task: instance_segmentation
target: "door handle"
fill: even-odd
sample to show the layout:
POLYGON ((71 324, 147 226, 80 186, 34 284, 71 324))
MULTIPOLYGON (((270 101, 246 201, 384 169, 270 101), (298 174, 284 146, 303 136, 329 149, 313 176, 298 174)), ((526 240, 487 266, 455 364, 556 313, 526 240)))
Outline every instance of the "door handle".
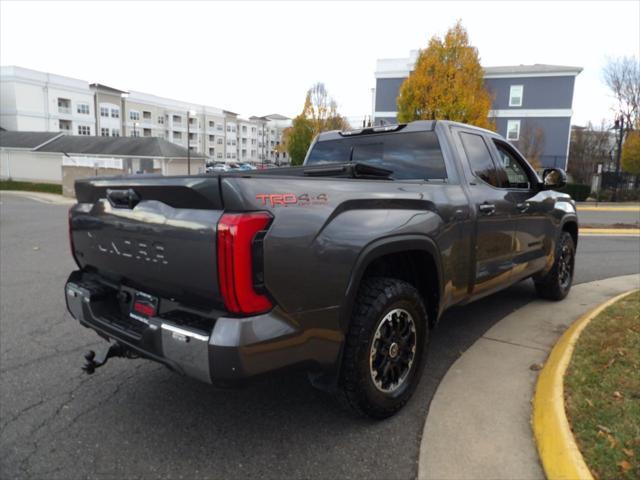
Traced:
POLYGON ((528 210, 530 206, 529 202, 527 202, 517 203, 516 207, 519 211, 523 213, 527 211, 528 210))
POLYGON ((483 214, 487 215, 491 215, 495 213, 496 208, 494 204, 484 203, 480 205, 479 206, 479 211, 483 214))

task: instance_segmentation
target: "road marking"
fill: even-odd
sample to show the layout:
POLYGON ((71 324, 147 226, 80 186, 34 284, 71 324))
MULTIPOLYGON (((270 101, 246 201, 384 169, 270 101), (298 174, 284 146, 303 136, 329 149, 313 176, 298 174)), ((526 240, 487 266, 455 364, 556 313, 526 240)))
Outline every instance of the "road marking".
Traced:
POLYGON ((636 236, 640 235, 640 228, 618 228, 620 229, 612 228, 583 228, 579 230, 579 235, 627 235, 636 236))
POLYGON ((587 207, 577 206, 577 211, 588 212, 640 212, 640 206, 627 206, 605 207, 599 207, 591 206, 587 207))

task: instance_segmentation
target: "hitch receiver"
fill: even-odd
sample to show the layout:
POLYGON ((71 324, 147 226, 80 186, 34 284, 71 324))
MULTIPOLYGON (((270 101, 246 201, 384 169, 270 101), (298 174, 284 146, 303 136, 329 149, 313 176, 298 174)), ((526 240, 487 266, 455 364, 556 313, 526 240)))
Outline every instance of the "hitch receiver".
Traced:
POLYGON ((119 343, 114 343, 106 350, 96 357, 96 353, 92 350, 90 350, 84 354, 85 362, 81 369, 85 372, 90 375, 94 373, 96 369, 102 366, 112 357, 132 357, 131 352, 124 346, 119 343))

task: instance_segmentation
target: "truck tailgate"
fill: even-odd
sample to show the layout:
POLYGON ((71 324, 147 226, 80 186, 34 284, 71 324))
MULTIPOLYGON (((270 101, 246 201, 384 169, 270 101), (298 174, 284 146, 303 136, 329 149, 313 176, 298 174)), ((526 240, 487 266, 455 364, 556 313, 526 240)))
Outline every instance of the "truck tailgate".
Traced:
POLYGON ((89 271, 95 271, 106 278, 152 294, 203 305, 214 305, 221 302, 218 285, 216 249, 216 227, 223 210, 218 177, 126 177, 103 179, 88 179, 77 182, 75 191, 79 202, 70 209, 70 233, 74 255, 79 266, 89 271))

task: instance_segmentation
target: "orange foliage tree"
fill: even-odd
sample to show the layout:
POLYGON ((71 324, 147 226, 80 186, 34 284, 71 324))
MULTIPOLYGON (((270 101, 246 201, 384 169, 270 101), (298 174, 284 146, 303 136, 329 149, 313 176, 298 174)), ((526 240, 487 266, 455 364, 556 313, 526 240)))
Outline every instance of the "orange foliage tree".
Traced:
POLYGON ((448 30, 443 40, 436 36, 430 39, 428 47, 420 52, 413 71, 402 84, 397 102, 398 110, 398 121, 403 122, 438 119, 458 121, 486 128, 494 129, 493 122, 488 117, 492 99, 483 82, 484 71, 480 63, 477 49, 470 45, 467 32, 458 20, 454 27, 448 30))

